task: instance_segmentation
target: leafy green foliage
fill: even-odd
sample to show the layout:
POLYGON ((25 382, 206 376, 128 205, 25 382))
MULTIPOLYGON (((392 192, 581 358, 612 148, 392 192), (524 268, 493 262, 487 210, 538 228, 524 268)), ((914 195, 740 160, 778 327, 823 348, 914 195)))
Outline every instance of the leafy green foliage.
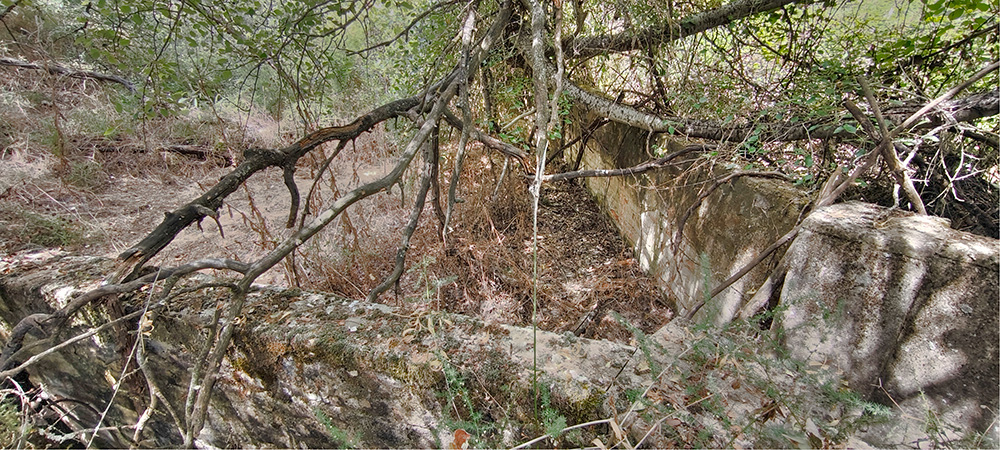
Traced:
POLYGON ((454 365, 450 363, 446 357, 439 355, 442 366, 446 387, 443 393, 446 401, 444 422, 449 429, 464 429, 469 431, 474 438, 484 436, 494 431, 495 424, 486 422, 482 411, 476 406, 472 395, 467 388, 465 378, 454 365), (464 416, 456 417, 451 412, 465 411, 464 416))
POLYGON ((546 434, 553 438, 557 438, 562 434, 562 430, 567 427, 567 421, 566 417, 560 414, 559 411, 552 407, 549 391, 548 389, 541 389, 541 413, 542 423, 546 434))
POLYGON ((380 13, 379 18, 399 16, 383 13, 388 9, 410 10, 414 7, 408 2, 388 1, 374 6, 351 1, 291 0, 272 2, 241 0, 220 4, 198 0, 150 5, 146 2, 97 0, 80 17, 87 24, 75 40, 91 61, 131 74, 133 78, 147 80, 141 91, 144 102, 141 113, 146 116, 171 115, 199 105, 226 99, 239 106, 262 104, 278 118, 288 109, 295 111, 305 119, 333 111, 331 107, 358 106, 345 103, 333 95, 358 90, 365 72, 370 72, 371 65, 358 66, 356 59, 347 57, 346 48, 363 45, 373 36, 367 36, 364 25, 385 25, 385 19, 371 19, 371 12, 380 13))
POLYGON ((873 46, 870 52, 875 70, 888 76, 901 87, 928 91, 929 95, 936 95, 953 83, 963 79, 998 57, 996 32, 998 8, 997 3, 974 0, 923 0, 915 6, 923 6, 918 20, 914 20, 881 45, 873 46))
POLYGON ((19 440, 23 439, 22 434, 26 431, 23 426, 22 418, 15 404, 6 397, 0 400, 0 443, 6 448, 16 447, 20 444, 19 440))

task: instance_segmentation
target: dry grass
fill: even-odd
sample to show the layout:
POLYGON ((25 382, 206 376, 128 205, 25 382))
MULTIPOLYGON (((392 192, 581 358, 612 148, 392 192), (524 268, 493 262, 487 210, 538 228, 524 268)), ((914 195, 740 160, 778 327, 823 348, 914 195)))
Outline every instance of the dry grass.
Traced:
MULTIPOLYGON (((300 133, 259 113, 249 117, 201 110, 140 121, 116 110, 113 102, 122 100, 108 86, 18 71, 0 81, 0 93, 7 101, 0 109, 4 121, 0 198, 0 235, 5 253, 37 246, 60 246, 83 252, 113 255, 137 241, 169 211, 199 195, 241 159, 243 149, 251 146, 277 148, 292 142, 300 133), (170 150, 177 146, 194 151, 186 154, 170 150)), ((464 170, 448 249, 442 244, 430 197, 408 254, 408 269, 396 290, 382 297, 387 301, 416 308, 430 308, 480 317, 490 322, 525 325, 531 322, 533 293, 531 204, 526 181, 516 170, 497 186, 503 160, 473 147, 464 170)), ((542 329, 574 332, 583 336, 629 339, 628 327, 613 318, 616 314, 648 333, 671 318, 671 308, 651 282, 637 270, 627 246, 581 188, 569 183, 545 187, 540 214, 538 308, 537 322, 542 329)), ((360 202, 263 280, 362 298, 390 273, 419 175, 416 163, 407 175, 403 199, 398 187, 360 202)), ((223 210, 223 238, 212 225, 184 232, 157 262, 166 263, 195 254, 255 259, 291 233, 285 227, 288 197, 276 170, 254 176, 243 190, 231 196, 223 210)), ((333 146, 318 150, 301 160, 297 181, 304 197, 319 176, 309 207, 313 215, 336 199, 340 194, 385 173, 395 161, 400 133, 381 126, 346 146, 329 171, 318 173, 333 146)), ((446 192, 452 161, 442 160, 442 193, 446 192)), ((452 154, 456 136, 451 136, 442 154, 452 154)))
MULTIPOLYGON (((437 236, 437 225, 428 204, 421 227, 415 236, 409 259, 414 268, 402 279, 403 295, 396 303, 406 304, 405 298, 428 301, 447 311, 479 317, 489 322, 522 325, 531 324, 534 293, 531 206, 526 180, 516 172, 497 185, 502 164, 475 149, 469 158, 460 187, 460 199, 447 250, 437 236)), ((538 326, 545 330, 568 331, 588 337, 627 340, 632 338, 631 325, 650 333, 672 319, 672 307, 652 281, 640 272, 628 246, 582 188, 569 182, 544 187, 539 216, 539 276, 537 290, 538 326)))
MULTIPOLYGON (((34 246, 61 246, 80 251, 113 255, 136 242, 159 221, 163 212, 172 210, 208 189, 250 147, 278 148, 295 140, 302 131, 264 115, 215 110, 179 111, 144 120, 133 119, 138 100, 119 95, 118 87, 12 69, 1 69, 0 137, 3 180, 0 185, 0 233, 6 253, 34 246)), ((476 147, 471 148, 458 192, 464 202, 457 205, 446 250, 429 200, 411 245, 407 268, 396 291, 384 295, 383 300, 410 307, 469 314, 495 323, 530 324, 534 292, 531 203, 525 179, 515 170, 498 185, 503 160, 476 147)), ((565 184, 546 188, 540 218, 538 295, 539 327, 594 337, 629 338, 631 333, 613 318, 613 312, 649 332, 672 317, 658 290, 637 269, 626 246, 579 186, 565 184)), ((358 203, 261 281, 279 282, 362 299, 391 272, 419 173, 416 163, 407 175, 402 199, 398 187, 358 203)), ((288 196, 275 170, 255 175, 244 189, 228 198, 221 220, 225 238, 207 222, 202 230, 185 230, 155 263, 169 264, 192 255, 219 255, 251 261, 291 234, 285 227, 288 196)), ((388 171, 406 133, 386 123, 348 145, 328 172, 318 173, 333 146, 322 148, 301 159, 297 181, 304 197, 314 183, 318 185, 308 207, 314 215, 343 193, 388 171)), ((446 192, 453 161, 441 160, 442 193, 446 192)), ((442 155, 453 155, 457 135, 444 133, 442 155)), ((37 48, 46 48, 45 37, 36 33, 37 48)), ((33 54, 32 58, 46 60, 48 55, 33 54)))

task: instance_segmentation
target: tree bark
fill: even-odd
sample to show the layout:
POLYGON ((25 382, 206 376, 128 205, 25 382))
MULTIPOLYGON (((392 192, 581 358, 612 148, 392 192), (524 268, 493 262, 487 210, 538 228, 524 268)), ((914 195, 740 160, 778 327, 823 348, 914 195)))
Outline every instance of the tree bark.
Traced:
POLYGON ((575 38, 571 36, 563 41, 566 57, 576 59, 587 58, 603 54, 632 51, 681 39, 763 12, 771 11, 796 2, 807 3, 817 3, 817 1, 787 0, 739 0, 674 21, 667 19, 664 24, 641 30, 628 30, 621 33, 579 37, 575 38))

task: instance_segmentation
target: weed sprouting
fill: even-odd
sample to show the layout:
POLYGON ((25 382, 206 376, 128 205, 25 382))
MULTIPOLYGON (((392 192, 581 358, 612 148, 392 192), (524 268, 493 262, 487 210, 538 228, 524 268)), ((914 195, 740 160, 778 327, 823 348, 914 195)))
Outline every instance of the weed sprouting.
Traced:
POLYGON ((347 432, 334 425, 330 417, 321 410, 315 407, 313 410, 315 416, 326 429, 337 445, 335 448, 340 448, 344 449, 357 448, 357 439, 347 432))
POLYGON ((611 314, 613 318, 631 332, 634 338, 642 352, 646 362, 653 373, 660 373, 661 369, 660 365, 653 356, 654 351, 659 352, 663 351, 662 347, 650 340, 646 334, 623 318, 616 312, 612 311, 611 314))
POLYGON ((60 217, 32 212, 32 211, 23 210, 16 213, 20 227, 15 233, 21 241, 46 247, 67 247, 80 242, 85 234, 80 230, 80 226, 74 222, 60 217))
POLYGON ((541 412, 542 426, 546 434, 556 439, 562 434, 562 430, 567 427, 567 422, 566 417, 560 414, 559 411, 552 407, 549 389, 540 389, 541 395, 541 400, 540 404, 541 412))
POLYGON ((84 160, 82 161, 73 161, 69 162, 68 172, 63 177, 63 181, 70 186, 87 191, 94 191, 106 188, 109 184, 108 176, 104 171, 100 163, 92 160, 84 160))
POLYGON ((893 412, 886 406, 866 400, 840 382, 832 369, 791 359, 776 350, 781 347, 772 334, 760 331, 761 316, 719 327, 703 323, 690 328, 696 335, 688 344, 688 349, 676 366, 675 382, 669 385, 678 394, 666 394, 668 398, 683 398, 687 405, 680 407, 689 415, 672 413, 671 428, 661 433, 661 443, 682 441, 684 446, 709 447, 748 445, 767 447, 830 446, 841 444, 851 435, 863 427, 884 422, 893 416, 893 412), (754 406, 753 401, 762 402, 759 407, 754 406))
POLYGON ((466 377, 439 351, 438 355, 444 375, 445 390, 441 392, 445 401, 444 415, 442 419, 443 424, 448 430, 462 429, 467 430, 472 436, 470 443, 480 446, 497 446, 487 444, 489 438, 497 434, 497 424, 486 420, 485 414, 476 404, 472 395, 466 385, 466 377))
POLYGON ((0 443, 5 448, 21 448, 24 444, 24 440, 25 436, 28 431, 27 424, 23 421, 20 413, 14 403, 8 398, 2 398, 0 401, 0 443))

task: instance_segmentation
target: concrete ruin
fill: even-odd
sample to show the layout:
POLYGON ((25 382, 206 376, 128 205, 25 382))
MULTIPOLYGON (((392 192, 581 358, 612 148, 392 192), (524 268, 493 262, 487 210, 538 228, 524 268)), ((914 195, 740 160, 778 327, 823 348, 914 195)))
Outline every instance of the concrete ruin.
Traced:
MULTIPOLYGON (((1000 408, 1000 367, 998 363, 1000 244, 998 240, 950 229, 946 220, 855 202, 847 202, 811 212, 782 260, 773 257, 706 304, 695 319, 723 325, 740 316, 747 318, 767 307, 775 314, 771 331, 793 358, 830 368, 864 397, 898 409, 904 417, 917 417, 866 435, 875 446, 896 446, 919 439, 933 429, 944 439, 972 430, 1000 439, 997 413, 1000 408), (769 288, 756 295, 765 280, 769 288), (929 427, 927 417, 940 422, 929 427)), ((635 249, 644 270, 656 276, 683 313, 706 298, 707 293, 794 226, 808 198, 784 182, 743 178, 724 184, 700 201, 709 179, 724 176, 728 168, 698 167, 698 161, 686 165, 686 173, 670 168, 633 177, 586 179, 586 185, 635 249), (693 212, 684 224, 683 233, 676 232, 690 208, 693 212)), ((582 154, 581 169, 631 167, 649 158, 647 149, 656 147, 645 131, 611 123, 594 133, 582 154)))

